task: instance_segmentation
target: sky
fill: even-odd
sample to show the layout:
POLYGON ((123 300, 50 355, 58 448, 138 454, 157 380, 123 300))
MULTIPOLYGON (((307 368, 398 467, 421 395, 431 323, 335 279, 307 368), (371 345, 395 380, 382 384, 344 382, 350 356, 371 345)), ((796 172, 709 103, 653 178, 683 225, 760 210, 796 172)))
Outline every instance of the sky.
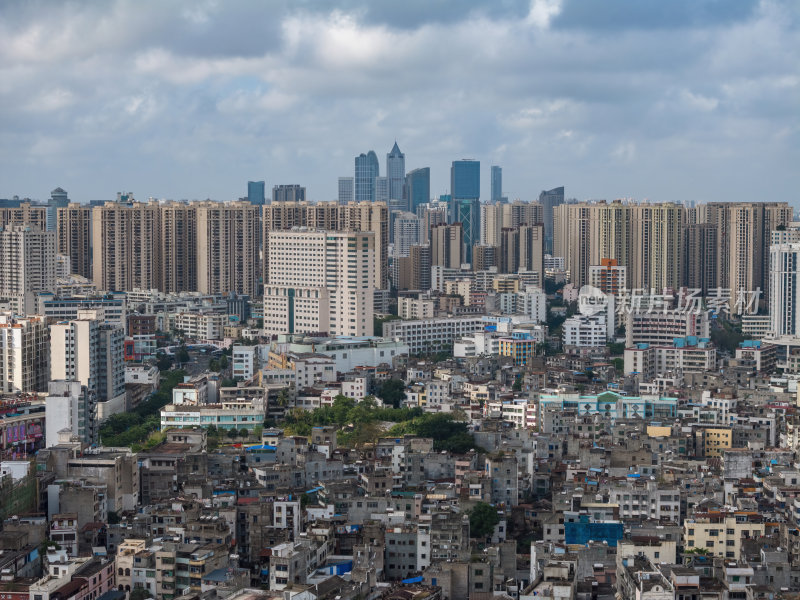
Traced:
POLYGON ((451 161, 464 158, 481 160, 482 197, 489 197, 489 165, 503 166, 504 192, 511 199, 535 200, 541 190, 564 185, 567 197, 586 199, 633 198, 654 201, 787 201, 797 206, 800 186, 800 3, 795 0, 530 0, 277 1, 149 0, 70 1, 3 0, 0 13, 0 197, 48 198, 51 189, 61 185, 74 201, 114 198, 119 191, 132 191, 136 198, 233 199, 246 195, 247 180, 306 185, 309 200, 335 200, 338 176, 353 176, 355 155, 375 149, 385 175, 385 157, 395 140, 406 155, 406 169, 430 166, 433 196, 448 192, 451 161))

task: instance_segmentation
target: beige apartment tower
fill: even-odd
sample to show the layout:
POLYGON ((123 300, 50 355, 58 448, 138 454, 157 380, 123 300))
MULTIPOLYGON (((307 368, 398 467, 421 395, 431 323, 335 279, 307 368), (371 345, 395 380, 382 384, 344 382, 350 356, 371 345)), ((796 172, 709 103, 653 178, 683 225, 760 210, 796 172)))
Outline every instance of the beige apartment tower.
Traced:
POLYGON ((4 393, 29 392, 47 392, 49 376, 48 360, 49 356, 49 333, 42 317, 35 316, 26 318, 13 316, 9 313, 0 314, 0 389, 4 393))
POLYGON ((67 207, 58 207, 56 229, 58 254, 69 256, 70 273, 79 275, 88 279, 92 278, 91 262, 92 258, 92 246, 91 242, 92 228, 92 207, 77 203, 70 203, 67 207))
POLYGON ((55 233, 44 231, 36 226, 11 225, 0 230, 0 295, 10 300, 16 314, 30 314, 35 312, 37 292, 54 291, 56 279, 56 246, 55 233))
POLYGON ((29 202, 23 202, 17 207, 4 207, 0 208, 0 224, 3 228, 13 225, 27 225, 40 228, 43 232, 47 230, 47 206, 41 205, 33 205, 29 202))

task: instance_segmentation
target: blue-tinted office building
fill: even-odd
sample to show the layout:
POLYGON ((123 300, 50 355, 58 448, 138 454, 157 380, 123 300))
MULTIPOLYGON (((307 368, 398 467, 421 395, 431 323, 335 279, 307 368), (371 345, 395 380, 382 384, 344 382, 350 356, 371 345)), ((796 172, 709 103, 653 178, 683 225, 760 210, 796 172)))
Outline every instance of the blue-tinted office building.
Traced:
POLYGON ((491 195, 490 200, 492 204, 501 202, 502 198, 502 167, 498 166, 491 166, 491 195))
POLYGON ((250 204, 257 205, 265 205, 265 181, 248 181, 248 200, 250 204))
POLYGON ((354 187, 355 201, 359 202, 363 201, 374 202, 376 199, 376 178, 380 176, 379 163, 376 153, 371 149, 367 154, 362 153, 355 158, 355 168, 354 187))
POLYGON ((430 167, 424 167, 413 170, 406 175, 406 188, 408 199, 408 204, 409 210, 416 215, 417 207, 430 201, 430 167))
POLYGON ((480 199, 480 162, 475 160, 466 160, 453 161, 451 168, 451 194, 453 199, 480 199))

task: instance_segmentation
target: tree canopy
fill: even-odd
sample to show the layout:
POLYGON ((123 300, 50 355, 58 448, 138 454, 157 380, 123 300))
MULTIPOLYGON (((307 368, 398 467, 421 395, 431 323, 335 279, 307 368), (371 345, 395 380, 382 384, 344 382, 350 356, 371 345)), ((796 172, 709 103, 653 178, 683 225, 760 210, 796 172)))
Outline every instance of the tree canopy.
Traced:
POLYGON ((480 502, 469 512, 470 528, 470 536, 474 538, 484 538, 493 532, 494 528, 501 520, 496 508, 485 502, 480 502))

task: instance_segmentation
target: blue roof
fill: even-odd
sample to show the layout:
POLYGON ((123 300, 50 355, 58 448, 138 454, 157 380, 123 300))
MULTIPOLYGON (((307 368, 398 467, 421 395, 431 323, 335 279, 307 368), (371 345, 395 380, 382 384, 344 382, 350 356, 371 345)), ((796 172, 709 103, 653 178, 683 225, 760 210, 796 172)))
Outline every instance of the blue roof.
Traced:
POLYGON ((259 450, 270 450, 274 451, 276 450, 276 446, 272 445, 262 444, 263 445, 259 445, 249 446, 245 448, 246 451, 259 450))
POLYGON ((407 584, 419 583, 423 581, 423 577, 421 576, 417 576, 419 577, 414 577, 402 580, 402 583, 407 584))

